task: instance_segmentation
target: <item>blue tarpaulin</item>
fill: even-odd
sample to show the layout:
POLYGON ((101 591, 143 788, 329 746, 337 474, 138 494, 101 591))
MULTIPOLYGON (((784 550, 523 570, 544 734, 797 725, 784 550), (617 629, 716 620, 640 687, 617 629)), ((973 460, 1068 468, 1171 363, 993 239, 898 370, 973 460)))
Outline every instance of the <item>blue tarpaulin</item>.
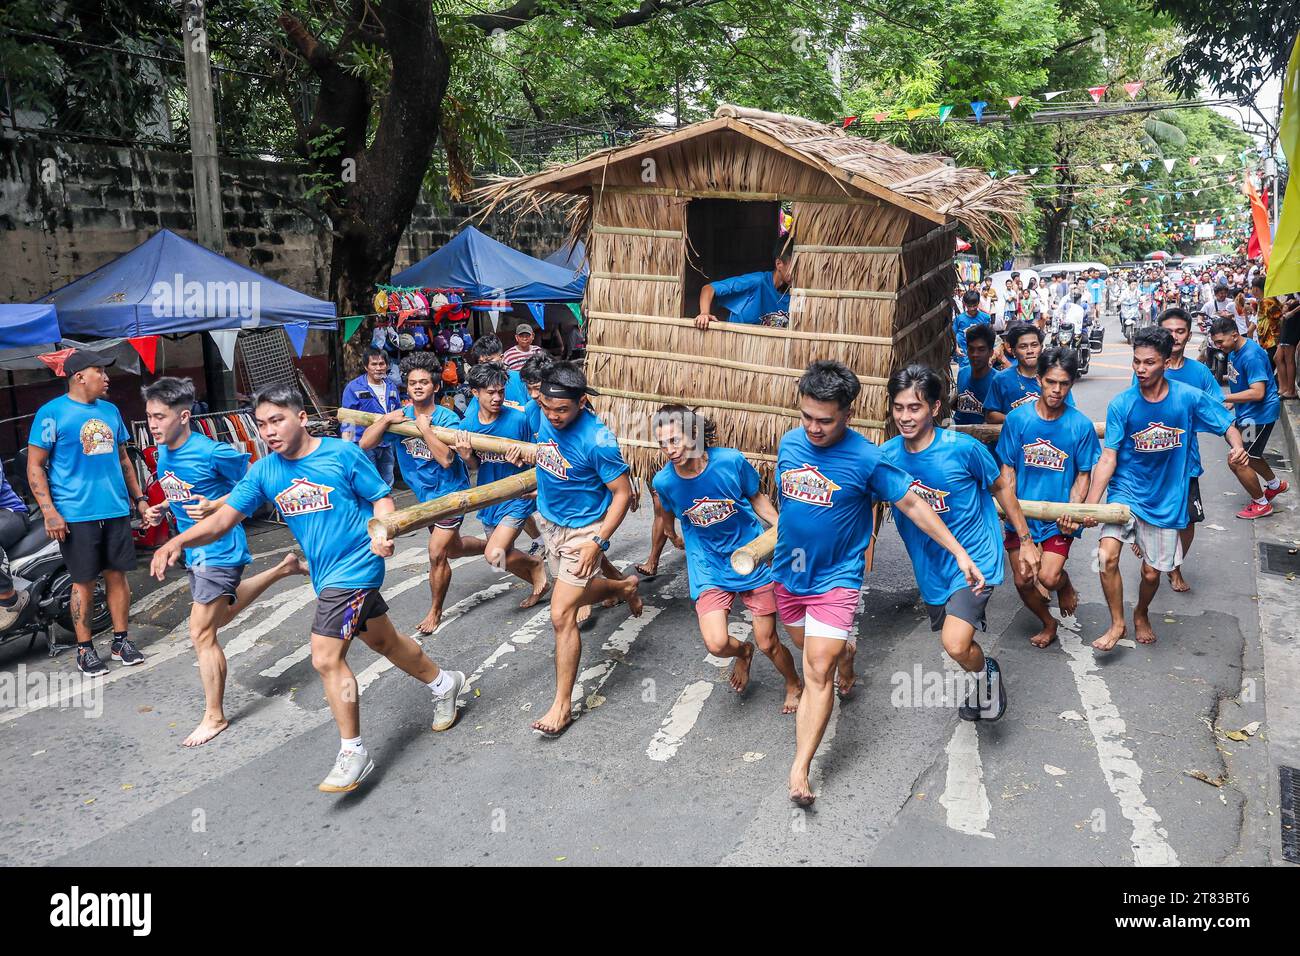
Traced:
POLYGON ((579 241, 571 247, 566 243, 550 254, 544 257, 542 261, 585 275, 589 270, 589 266, 586 260, 586 251, 584 242, 579 241))
POLYGON ((426 288, 463 288, 468 299, 490 299, 523 302, 581 302, 586 282, 585 275, 575 275, 573 269, 547 263, 504 245, 471 226, 464 230, 436 252, 392 277, 393 285, 426 288))
POLYGON ((55 307, 51 305, 34 304, 0 304, 0 349, 8 349, 39 345, 58 343, 62 337, 55 307))
POLYGON ((100 338, 189 333, 221 329, 248 328, 306 322, 319 329, 336 327, 335 305, 295 291, 165 229, 127 253, 39 300, 57 307, 60 328, 65 335, 100 338))

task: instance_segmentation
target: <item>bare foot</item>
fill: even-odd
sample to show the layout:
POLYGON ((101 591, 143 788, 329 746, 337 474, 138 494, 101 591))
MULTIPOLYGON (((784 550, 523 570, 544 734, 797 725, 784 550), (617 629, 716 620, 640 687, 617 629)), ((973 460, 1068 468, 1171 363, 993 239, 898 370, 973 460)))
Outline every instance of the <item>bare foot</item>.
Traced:
POLYGON ((308 572, 308 564, 304 558, 295 552, 291 552, 285 555, 277 567, 277 570, 283 570, 286 575, 306 575, 308 572))
POLYGON ((1113 626, 1107 630, 1104 634, 1092 643, 1092 647, 1096 650, 1103 651, 1109 651, 1113 649, 1117 642, 1125 637, 1127 631, 1122 625, 1118 627, 1113 626))
POLYGON ((530 725, 532 729, 546 735, 558 735, 568 728, 573 721, 571 714, 571 706, 567 701, 562 703, 553 703, 552 707, 540 718, 530 725))
POLYGON ((796 713, 803 690, 803 684, 800 682, 792 685, 787 685, 785 698, 781 710, 782 715, 787 715, 796 713))
POLYGON ((815 800, 815 796, 811 789, 807 773, 797 773, 792 768, 789 784, 789 797, 792 802, 801 807, 811 806, 815 800))
POLYGON ((640 580, 636 575, 629 575, 622 580, 623 592, 622 599, 627 602, 631 614, 635 617, 641 616, 643 609, 643 602, 637 591, 640 580))
POLYGON ((183 742, 183 746, 191 748, 207 743, 229 726, 229 722, 223 718, 215 720, 206 716, 183 742))
POLYGON ((685 551, 684 542, 680 534, 678 534, 669 536, 669 540, 677 550, 685 551))
POLYGON ((579 627, 590 621, 592 613, 592 605, 587 604, 578 608, 575 620, 575 622, 579 627))
POLYGON ((1136 641, 1141 644, 1150 644, 1155 643, 1157 639, 1150 622, 1149 617, 1145 615, 1140 616, 1134 614, 1135 637, 1136 641))
POLYGON ((1053 620, 1051 624, 1046 626, 1036 634, 1030 638, 1030 643, 1037 648, 1046 648, 1056 639, 1058 624, 1053 620))
POLYGON ((442 608, 433 608, 430 611, 417 627, 417 631, 422 634, 429 635, 434 633, 437 629, 441 620, 442 612, 442 608))
POLYGON ((1077 611, 1079 600, 1077 591, 1071 583, 1067 583, 1060 588, 1058 592, 1058 604, 1062 615, 1067 617, 1075 615, 1077 611))
POLYGON ((619 604, 621 599, 613 597, 602 600, 602 607, 606 609, 613 608, 619 604))
POLYGON ((846 647, 839 660, 835 681, 835 689, 840 698, 847 698, 851 693, 856 683, 856 675, 853 667, 856 654, 856 645, 846 642, 846 647))
POLYGON ((549 583, 545 566, 539 562, 534 572, 532 583, 532 594, 519 604, 520 609, 530 608, 538 604, 541 599, 549 592, 549 583))
POLYGON ((1168 574, 1171 588, 1176 592, 1187 592, 1191 590, 1190 585, 1183 576, 1180 568, 1176 568, 1168 574))
POLYGON ((729 675, 729 682, 733 690, 737 693, 743 693, 749 683, 750 669, 754 651, 753 644, 743 643, 740 655, 735 656, 729 675))

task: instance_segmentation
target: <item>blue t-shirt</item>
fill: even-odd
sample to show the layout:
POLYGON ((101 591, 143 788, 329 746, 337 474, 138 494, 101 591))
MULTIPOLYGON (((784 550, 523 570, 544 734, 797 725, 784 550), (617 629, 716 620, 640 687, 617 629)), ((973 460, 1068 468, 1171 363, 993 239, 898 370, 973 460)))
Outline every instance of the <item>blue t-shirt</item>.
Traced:
MULTIPOLYGON (((470 487, 468 472, 463 461, 453 451, 453 460, 450 467, 443 467, 436 459, 422 437, 385 433, 385 441, 393 446, 402 477, 414 493, 418 501, 423 502, 470 487)), ((430 425, 460 430, 465 427, 464 422, 451 410, 435 403, 430 414, 430 425)), ((415 420, 414 406, 406 406, 403 410, 408 420, 415 420)))
MULTIPOLYGON (((1186 356, 1182 365, 1177 368, 1166 368, 1165 375, 1166 379, 1180 382, 1196 389, 1204 391, 1217 401, 1221 401, 1222 392, 1216 378, 1206 365, 1186 356)), ((1200 477, 1204 472, 1201 461, 1198 440, 1189 440, 1190 478, 1200 477)), ((1138 383, 1135 374, 1130 382, 1135 388, 1138 383)))
POLYGON ((864 575, 864 557, 871 540, 873 525, 872 506, 877 502, 893 502, 905 495, 912 478, 882 457, 881 449, 857 432, 850 430, 835 445, 825 448, 814 445, 800 426, 781 438, 776 469, 779 484, 780 518, 772 568, 773 579, 794 595, 822 594, 840 586, 860 590, 864 575))
POLYGON ((291 461, 276 452, 257 460, 229 494, 227 504, 244 515, 252 514, 265 501, 276 506, 307 558, 313 587, 318 594, 327 587, 350 590, 379 588, 384 578, 384 560, 371 551, 367 523, 373 515, 373 503, 389 495, 390 488, 364 453, 353 443, 327 437, 319 439, 319 448, 302 458, 291 461))
MULTIPOLYGON (((1017 496, 1022 499, 1068 503, 1075 479, 1081 473, 1091 472, 1101 454, 1101 446, 1092 422, 1077 409, 1066 408, 1058 419, 1049 421, 1042 418, 1035 403, 1020 407, 1009 414, 1000 434, 996 450, 999 461, 1015 471, 1017 496)), ((1061 533, 1056 522, 1026 518, 1034 542, 1038 543, 1061 533)), ((1009 522, 1004 522, 1007 530, 1015 530, 1009 522)))
POLYGON ((1265 393, 1262 399, 1254 402, 1238 403, 1234 405, 1236 423, 1240 426, 1250 424, 1261 426, 1277 421, 1280 409, 1280 401, 1274 369, 1266 351, 1255 340, 1245 339, 1238 350, 1228 355, 1226 378, 1229 392, 1244 391, 1257 382, 1265 383, 1265 393))
POLYGON ((954 424, 981 424, 985 422, 985 402, 994 379, 998 373, 991 368, 987 368, 984 377, 975 378, 970 364, 963 364, 958 374, 956 390, 957 394, 954 406, 954 424))
POLYGON ((966 332, 970 327, 980 324, 992 324, 991 316, 982 311, 977 311, 975 316, 969 315, 964 308, 956 316, 953 321, 953 326, 958 350, 957 359, 959 365, 964 368, 969 365, 969 360, 966 355, 966 332))
MULTIPOLYGON (((229 493, 248 471, 249 454, 235 449, 232 445, 214 440, 192 430, 180 447, 174 450, 164 445, 157 446, 157 471, 158 481, 169 503, 178 528, 183 533, 196 523, 185 511, 185 504, 196 503, 200 497, 215 500, 229 493)), ((188 567, 241 567, 252 562, 242 525, 237 525, 216 542, 184 550, 188 567)))
MULTIPOLYGON (((508 373, 508 379, 504 392, 503 408, 519 411, 523 411, 531 399, 519 372, 511 369, 508 373)), ((470 420, 477 416, 479 405, 476 397, 471 397, 466 407, 465 418, 470 420)))
POLYGON ((767 271, 750 273, 713 282, 714 301, 728 310, 730 314, 729 321, 747 324, 758 324, 765 315, 775 312, 789 312, 790 298, 788 292, 779 294, 774 283, 774 272, 767 271))
MULTIPOLYGON (((1041 389, 1037 375, 1025 376, 1019 373, 1020 364, 1016 361, 1011 366, 996 373, 993 381, 989 387, 984 403, 984 413, 997 412, 1008 414, 1013 408, 1036 401, 1041 389)), ((1072 393, 1067 398, 1067 405, 1074 408, 1075 402, 1072 393)))
POLYGON ((702 473, 693 478, 682 478, 670 461, 654 476, 653 485, 664 508, 680 520, 685 547, 691 597, 696 600, 704 590, 715 588, 730 592, 741 592, 761 587, 771 582, 771 570, 761 562, 749 576, 738 575, 729 563, 732 552, 762 534, 764 529, 748 500, 759 493, 760 478, 757 472, 739 451, 723 447, 712 447, 707 449, 708 461, 702 473))
POLYGON ((549 521, 565 528, 579 528, 600 522, 609 506, 612 495, 606 486, 628 471, 615 437, 595 414, 580 413, 569 426, 561 430, 555 428, 545 416, 541 417, 537 446, 537 510, 549 521))
POLYGON ((536 400, 530 399, 528 403, 525 405, 523 413, 527 421, 530 432, 529 441, 535 441, 540 429, 540 423, 543 416, 543 412, 540 405, 536 400))
POLYGON ((1150 402, 1143 398, 1139 388, 1131 387, 1111 400, 1107 412, 1104 447, 1117 450, 1117 465, 1108 489, 1108 502, 1126 504, 1137 517, 1159 528, 1184 528, 1187 522, 1187 484, 1191 468, 1190 448, 1198 431, 1223 435, 1233 423, 1230 414, 1215 397, 1176 381, 1167 381, 1168 393, 1160 402, 1150 402))
MULTIPOLYGON (((467 415, 461 426, 466 431, 530 443, 534 441, 524 413, 503 406, 498 417, 490 424, 481 423, 477 410, 472 417, 467 415)), ((535 501, 531 498, 516 498, 479 510, 476 515, 484 526, 496 526, 506 517, 525 519, 535 511, 535 501)), ((479 462, 477 484, 482 485, 518 474, 528 468, 513 465, 501 454, 489 452, 475 452, 479 462)))
POLYGON ((29 444, 49 451, 48 478, 54 506, 66 522, 96 521, 129 516, 131 507, 119 455, 119 445, 129 441, 129 433, 116 406, 101 399, 87 405, 64 395, 49 401, 37 411, 30 429, 29 444))
MULTIPOLYGON (((929 504, 980 569, 989 587, 1003 582, 1004 564, 1000 522, 990 490, 1001 473, 996 461, 982 443, 968 435, 938 428, 928 448, 916 453, 907 451, 902 436, 892 438, 880 448, 886 459, 913 477, 911 489, 929 504)), ((923 601, 932 605, 944 605, 950 596, 968 585, 954 557, 895 507, 895 521, 911 560, 923 601)))
POLYGON ((1105 293, 1105 280, 1099 278, 1095 278, 1087 281, 1086 285, 1092 305, 1097 305, 1101 303, 1105 293))

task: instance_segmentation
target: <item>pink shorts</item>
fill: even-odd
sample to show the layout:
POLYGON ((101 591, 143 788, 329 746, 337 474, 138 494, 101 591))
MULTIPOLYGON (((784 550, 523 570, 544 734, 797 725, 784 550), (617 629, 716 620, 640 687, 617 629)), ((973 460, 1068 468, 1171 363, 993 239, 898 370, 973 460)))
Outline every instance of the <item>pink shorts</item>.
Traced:
POLYGON ((820 594, 801 596, 792 594, 777 582, 774 587, 774 594, 781 622, 788 627, 802 627, 806 636, 820 637, 847 640, 851 631, 860 593, 853 588, 837 587, 820 594))
POLYGON ((755 617, 773 615, 778 611, 774 595, 774 583, 770 582, 758 588, 740 592, 731 592, 716 588, 710 588, 702 592, 696 600, 695 605, 697 616, 701 618, 712 612, 721 610, 725 613, 729 613, 737 596, 741 598, 745 606, 755 617))

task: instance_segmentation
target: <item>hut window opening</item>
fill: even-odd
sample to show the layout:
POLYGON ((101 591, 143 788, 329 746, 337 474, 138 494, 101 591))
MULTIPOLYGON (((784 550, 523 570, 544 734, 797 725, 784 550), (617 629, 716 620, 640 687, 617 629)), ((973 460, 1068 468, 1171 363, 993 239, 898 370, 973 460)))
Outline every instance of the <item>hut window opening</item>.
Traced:
MULTIPOLYGON (((686 218, 687 244, 682 303, 684 317, 693 317, 700 313, 700 293, 705 285, 752 274, 773 272, 776 246, 782 238, 783 211, 779 202, 706 198, 693 200, 688 204, 686 218)), ((709 311, 720 320, 733 320, 729 311, 716 297, 709 311)), ((756 315, 746 320, 755 322, 762 315, 756 315)))

